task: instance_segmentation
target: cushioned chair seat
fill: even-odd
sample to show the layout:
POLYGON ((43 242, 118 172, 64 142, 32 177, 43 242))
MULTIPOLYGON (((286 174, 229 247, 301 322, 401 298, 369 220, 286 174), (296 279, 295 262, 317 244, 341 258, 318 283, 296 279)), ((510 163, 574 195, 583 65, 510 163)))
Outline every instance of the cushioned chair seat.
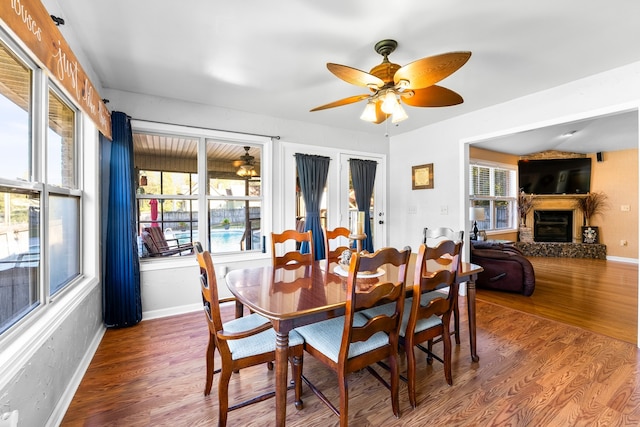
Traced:
MULTIPOLYGON (((342 316, 311 324, 297 328, 294 331, 300 334, 305 341, 320 351, 333 361, 337 363, 341 344, 341 339, 344 327, 345 320, 344 316, 342 316)), ((349 358, 363 354, 380 347, 388 344, 389 340, 388 335, 382 332, 379 332, 372 335, 367 341, 351 343, 349 350, 349 358)), ((355 313, 353 325, 357 327, 362 326, 368 321, 368 318, 359 313, 355 313)))
MULTIPOLYGON (((370 319, 381 314, 389 315, 393 314, 394 308, 394 304, 385 304, 368 309, 361 312, 366 318, 370 319)), ((427 319, 418 319, 416 326, 416 332, 420 332, 436 325, 442 323, 441 318, 434 315, 427 319)), ((407 327, 413 298, 409 298, 405 300, 403 316, 399 333, 401 337, 405 337, 407 327)), ((428 302, 437 297, 443 295, 430 295, 434 292, 430 292, 421 296, 421 305, 424 306, 428 304, 428 302)))
MULTIPOLYGON (((276 345, 276 335, 272 328, 258 334, 245 338, 227 341, 233 360, 237 360, 254 355, 275 351, 276 345)), ((270 321, 264 317, 254 313, 248 316, 241 317, 225 323, 223 327, 224 332, 229 333, 235 333, 249 330, 268 322, 270 321)), ((289 345, 292 346, 303 344, 303 339, 296 331, 291 331, 289 335, 289 345)))

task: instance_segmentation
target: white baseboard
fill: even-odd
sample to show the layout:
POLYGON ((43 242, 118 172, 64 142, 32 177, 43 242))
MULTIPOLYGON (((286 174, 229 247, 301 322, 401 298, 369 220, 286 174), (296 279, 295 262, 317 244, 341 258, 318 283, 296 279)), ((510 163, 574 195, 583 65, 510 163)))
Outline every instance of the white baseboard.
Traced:
POLYGON ((606 259, 609 261, 625 262, 626 263, 638 264, 638 259, 634 258, 628 258, 611 256, 607 256, 606 259))
POLYGON ((143 321, 153 319, 166 317, 198 311, 202 311, 203 307, 201 303, 196 304, 192 304, 180 306, 173 307, 169 307, 164 309, 155 310, 143 312, 143 321))
POLYGON ((71 379, 67 388, 59 400, 46 425, 48 427, 54 427, 60 425, 85 374, 97 350, 106 331, 106 327, 102 327, 93 338, 91 343, 75 373, 71 379))

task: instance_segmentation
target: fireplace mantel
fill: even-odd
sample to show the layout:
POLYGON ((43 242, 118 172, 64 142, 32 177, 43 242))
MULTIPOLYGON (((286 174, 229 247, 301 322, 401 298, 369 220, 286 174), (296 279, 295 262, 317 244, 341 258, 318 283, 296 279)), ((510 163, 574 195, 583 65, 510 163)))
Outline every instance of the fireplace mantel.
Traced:
POLYGON ((533 229, 534 225, 534 214, 535 210, 569 210, 573 212, 573 231, 572 236, 573 242, 578 243, 582 242, 581 235, 581 227, 584 222, 584 217, 581 211, 575 208, 576 200, 586 197, 586 194, 556 194, 552 195, 533 195, 534 205, 532 209, 526 217, 526 227, 533 229))

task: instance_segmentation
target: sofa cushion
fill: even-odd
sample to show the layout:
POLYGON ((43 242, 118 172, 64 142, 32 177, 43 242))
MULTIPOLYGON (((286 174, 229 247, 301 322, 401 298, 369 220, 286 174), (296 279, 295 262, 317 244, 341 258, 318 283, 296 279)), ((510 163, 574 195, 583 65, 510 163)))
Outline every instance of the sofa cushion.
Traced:
POLYGON ((477 287, 489 289, 520 293, 526 296, 530 296, 533 292, 535 288, 535 274, 532 266, 530 262, 518 249, 511 245, 487 242, 472 242, 471 258, 471 262, 479 265, 483 267, 484 271, 479 274, 476 283, 477 287))

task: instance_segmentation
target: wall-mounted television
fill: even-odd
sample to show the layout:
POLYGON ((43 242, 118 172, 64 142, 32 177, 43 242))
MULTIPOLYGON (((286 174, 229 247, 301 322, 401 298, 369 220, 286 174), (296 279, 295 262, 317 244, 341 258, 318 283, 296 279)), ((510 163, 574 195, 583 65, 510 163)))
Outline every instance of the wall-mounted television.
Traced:
POLYGON ((518 166, 519 188, 527 194, 585 194, 590 191, 591 171, 591 158, 566 158, 562 159, 518 160, 518 166))

